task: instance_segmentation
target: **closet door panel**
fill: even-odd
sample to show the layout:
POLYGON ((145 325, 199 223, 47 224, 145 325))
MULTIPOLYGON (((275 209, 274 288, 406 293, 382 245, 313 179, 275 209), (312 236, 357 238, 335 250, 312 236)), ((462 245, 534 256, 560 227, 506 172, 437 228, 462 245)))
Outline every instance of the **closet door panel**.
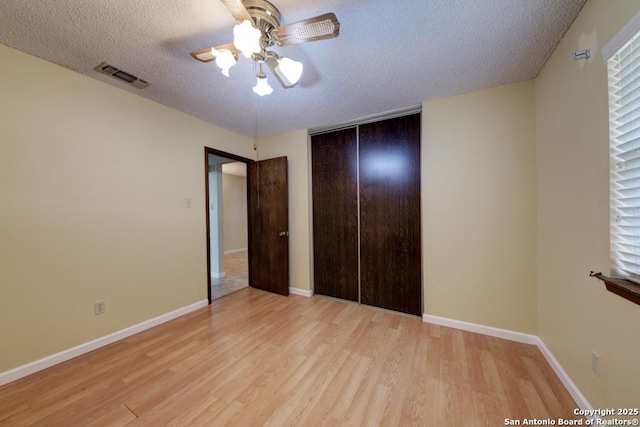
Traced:
POLYGON ((408 116, 363 125, 359 127, 360 195, 360 267, 361 303, 416 315, 421 315, 420 194, 420 114, 408 116))
POLYGON ((311 140, 312 164, 313 235, 314 249, 314 293, 358 302, 358 211, 357 188, 357 129, 351 128, 324 134, 314 135, 311 140))

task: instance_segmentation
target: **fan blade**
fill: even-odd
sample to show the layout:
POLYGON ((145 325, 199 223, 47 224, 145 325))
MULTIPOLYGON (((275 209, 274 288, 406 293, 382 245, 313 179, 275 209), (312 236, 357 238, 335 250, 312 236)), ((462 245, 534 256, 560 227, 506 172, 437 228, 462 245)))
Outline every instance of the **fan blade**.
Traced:
MULTIPOLYGON (((212 54, 211 48, 204 49, 192 52, 190 54, 193 58, 202 62, 210 62, 215 60, 216 56, 212 54)), ((222 50, 230 50, 233 54, 237 56, 238 52, 233 43, 217 46, 214 48, 219 51, 222 50)))
POLYGON ((299 43, 315 41, 333 38, 339 35, 340 24, 334 13, 328 13, 273 29, 272 34, 276 39, 278 45, 287 45, 299 43))
POLYGON ((248 20, 253 23, 253 22, 249 13, 243 4, 241 0, 221 0, 222 2, 237 22, 240 23, 246 20, 248 20))

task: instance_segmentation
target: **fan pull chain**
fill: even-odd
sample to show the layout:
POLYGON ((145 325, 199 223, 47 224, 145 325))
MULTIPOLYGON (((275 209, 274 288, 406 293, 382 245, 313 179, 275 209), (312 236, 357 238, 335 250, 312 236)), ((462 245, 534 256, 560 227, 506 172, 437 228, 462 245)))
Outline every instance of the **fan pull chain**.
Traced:
MULTIPOLYGON (((253 99, 253 137, 254 135, 253 148, 256 153, 256 158, 257 166, 256 164, 257 186, 257 208, 260 209, 260 180, 261 182, 260 172, 259 151, 258 147, 257 124, 257 101, 256 97, 252 97, 253 99)), ((254 67, 254 74, 256 70, 256 63, 254 62, 253 69, 254 67)))

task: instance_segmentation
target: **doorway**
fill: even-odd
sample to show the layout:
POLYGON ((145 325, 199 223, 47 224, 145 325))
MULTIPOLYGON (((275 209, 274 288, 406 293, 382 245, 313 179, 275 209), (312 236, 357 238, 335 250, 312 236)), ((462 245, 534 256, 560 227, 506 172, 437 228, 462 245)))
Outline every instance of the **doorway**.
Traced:
POLYGON ((206 169, 207 224, 208 295, 210 301, 249 286, 248 260, 249 256, 248 243, 248 223, 247 200, 248 189, 247 180, 247 165, 250 160, 241 158, 211 149, 205 149, 206 169))
MULTIPOLYGON (((289 295, 288 222, 288 181, 287 176, 288 162, 286 157, 281 157, 256 161, 205 147, 205 175, 207 266, 207 287, 209 304, 215 294, 212 290, 212 285, 216 285, 227 275, 225 271, 225 260, 230 265, 233 261, 231 256, 225 259, 224 234, 231 222, 224 223, 224 206, 223 193, 224 179, 223 166, 230 163, 241 163, 235 167, 246 172, 245 192, 246 210, 243 216, 246 220, 247 241, 246 245, 248 270, 246 274, 248 286, 283 295, 289 295)), ((236 252, 232 249, 228 249, 228 256, 236 252)), ((238 289, 233 283, 230 287, 234 291, 238 289)), ((243 266, 243 260, 236 263, 243 266)))

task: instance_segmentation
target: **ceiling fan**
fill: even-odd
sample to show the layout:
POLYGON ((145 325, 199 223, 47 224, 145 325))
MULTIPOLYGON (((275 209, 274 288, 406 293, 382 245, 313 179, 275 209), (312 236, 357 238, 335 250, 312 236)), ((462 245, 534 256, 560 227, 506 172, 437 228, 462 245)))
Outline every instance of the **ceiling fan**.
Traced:
POLYGON ((292 44, 316 41, 338 37, 340 24, 334 13, 328 13, 286 25, 281 26, 280 13, 274 5, 266 0, 221 0, 237 22, 233 30, 234 42, 189 53, 194 59, 204 62, 215 61, 225 76, 229 77, 229 70, 237 61, 239 53, 258 64, 257 83, 253 88, 254 92, 262 96, 272 93, 272 89, 269 85, 265 74, 262 69, 262 64, 266 64, 283 87, 290 88, 297 84, 302 74, 304 64, 279 55, 269 49, 274 46, 284 46, 292 44))

